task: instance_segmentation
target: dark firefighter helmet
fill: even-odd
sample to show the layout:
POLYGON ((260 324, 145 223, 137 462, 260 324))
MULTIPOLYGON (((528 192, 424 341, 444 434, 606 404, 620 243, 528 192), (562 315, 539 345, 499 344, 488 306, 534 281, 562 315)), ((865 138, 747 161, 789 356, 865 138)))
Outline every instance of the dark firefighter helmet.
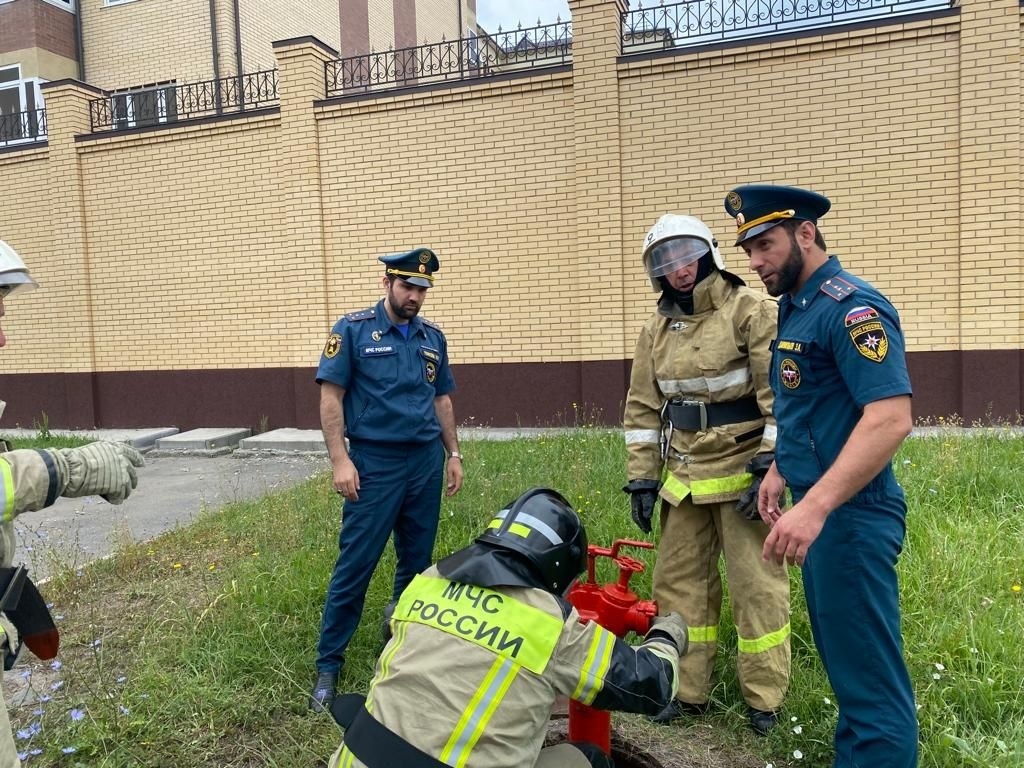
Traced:
POLYGON ((497 513, 483 533, 468 547, 439 562, 437 567, 444 577, 454 580, 486 587, 507 586, 537 587, 561 595, 587 566, 587 537, 582 522, 567 500, 555 490, 544 488, 534 488, 527 491, 497 513))

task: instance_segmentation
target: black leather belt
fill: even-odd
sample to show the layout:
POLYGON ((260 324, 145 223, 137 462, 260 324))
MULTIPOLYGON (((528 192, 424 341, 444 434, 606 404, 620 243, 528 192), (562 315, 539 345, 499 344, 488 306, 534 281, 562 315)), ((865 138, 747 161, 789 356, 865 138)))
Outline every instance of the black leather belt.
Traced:
POLYGON ((675 400, 667 402, 664 409, 665 416, 670 423, 673 429, 693 431, 704 431, 708 428, 736 423, 740 423, 763 418, 755 396, 749 396, 734 401, 719 403, 706 403, 694 400, 675 400))
POLYGON ((422 752, 376 720, 365 708, 365 696, 358 694, 346 694, 335 697, 330 710, 335 721, 345 729, 344 742, 350 752, 369 768, 391 768, 396 765, 405 768, 449 768, 449 766, 422 752))

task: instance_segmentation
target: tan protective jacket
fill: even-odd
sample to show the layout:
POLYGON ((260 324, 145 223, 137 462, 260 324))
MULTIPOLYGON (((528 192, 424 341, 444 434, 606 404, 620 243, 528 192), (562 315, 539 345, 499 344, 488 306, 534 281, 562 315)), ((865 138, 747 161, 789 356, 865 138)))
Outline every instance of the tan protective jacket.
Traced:
POLYGON ((661 496, 674 506, 691 493, 694 504, 736 500, 753 479, 744 466, 756 453, 774 451, 776 428, 772 414, 772 396, 769 382, 770 346, 777 329, 777 303, 765 294, 731 283, 716 271, 700 282, 694 290, 694 315, 684 314, 675 304, 663 298, 656 313, 647 320, 637 341, 624 416, 624 431, 628 454, 628 479, 662 480, 661 496), (709 428, 705 432, 663 429, 662 410, 668 400, 681 398, 711 403, 729 402, 755 395, 763 418, 709 428), (662 440, 667 438, 666 455, 662 454, 662 440))
MULTIPOLYGON (((50 473, 39 453, 28 449, 0 454, 0 529, 0 566, 8 567, 13 564, 16 548, 16 541, 13 521, 16 516, 24 512, 42 508, 46 501, 50 480, 50 473)), ((6 705, 0 695, 0 768, 16 768, 20 765, 8 718, 6 705)), ((0 633, 0 649, 8 643, 7 633, 13 630, 9 623, 0 633)))
MULTIPOLYGON (((635 649, 595 623, 581 624, 576 609, 563 613, 563 604, 546 590, 516 587, 484 588, 454 585, 431 566, 408 587, 395 611, 394 636, 379 659, 366 703, 367 710, 380 723, 422 751, 449 765, 470 768, 529 768, 538 762, 555 698, 560 694, 603 709, 655 713, 675 696, 678 653, 674 644, 654 636, 635 649), (424 583, 434 590, 435 598, 425 597, 424 583)), ((331 767, 348 768, 364 765, 342 745, 331 760, 331 767)))

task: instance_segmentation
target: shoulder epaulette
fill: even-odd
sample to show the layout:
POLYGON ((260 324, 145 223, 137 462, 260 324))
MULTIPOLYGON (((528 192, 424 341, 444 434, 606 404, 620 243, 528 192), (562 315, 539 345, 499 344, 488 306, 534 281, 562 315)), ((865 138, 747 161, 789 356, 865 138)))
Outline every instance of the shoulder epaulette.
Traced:
POLYGON ((841 301, 851 295, 858 290, 856 286, 840 277, 836 276, 827 280, 821 285, 819 290, 836 301, 841 301))
POLYGON ((344 316, 347 321, 360 321, 370 319, 375 317, 375 310, 372 308, 371 308, 349 313, 344 316))
POLYGON ((443 333, 443 328, 434 322, 426 318, 420 317, 424 324, 438 331, 443 333))

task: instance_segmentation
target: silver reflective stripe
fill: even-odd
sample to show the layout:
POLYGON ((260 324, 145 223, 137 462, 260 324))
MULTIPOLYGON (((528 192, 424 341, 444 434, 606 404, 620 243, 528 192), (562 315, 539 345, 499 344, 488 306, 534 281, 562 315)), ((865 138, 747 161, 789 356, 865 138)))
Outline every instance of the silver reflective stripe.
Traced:
MULTIPOLYGON (((519 511, 516 516, 514 522, 524 524, 542 535, 555 546, 564 543, 563 539, 552 528, 542 521, 534 516, 519 511)), ((497 513, 496 518, 503 520, 507 517, 509 510, 504 508, 497 513)))
POLYGON ((660 431, 655 429, 649 430, 626 430, 624 433, 625 442, 627 445, 638 444, 658 444, 660 441, 660 431))
POLYGON ((751 374, 749 368, 741 368, 721 375, 709 378, 704 377, 676 380, 659 380, 658 385, 662 392, 668 396, 719 392, 733 386, 743 385, 751 380, 751 374))
POLYGON ((464 712, 458 726, 458 730, 449 741, 439 759, 451 765, 465 765, 469 752, 475 745, 495 710, 505 695, 520 666, 510 660, 505 659, 492 668, 485 682, 485 687, 478 689, 471 704, 473 710, 464 712))
POLYGON ((763 438, 770 441, 775 442, 777 438, 777 427, 774 425, 766 425, 764 429, 763 438))

